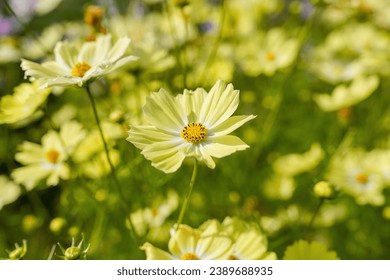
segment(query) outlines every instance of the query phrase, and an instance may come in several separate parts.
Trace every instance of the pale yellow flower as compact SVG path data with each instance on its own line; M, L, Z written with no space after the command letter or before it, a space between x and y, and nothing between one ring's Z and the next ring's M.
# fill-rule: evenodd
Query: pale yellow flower
M379 78L376 76L370 76L366 77L362 76L357 76L352 82L349 86L342 84L336 87L331 94L317 94L313 96L314 100L320 108L324 111L334 111L353 106L368 98L377 88L379 84Z
M313 143L310 148L310 150L304 153L300 154L289 154L282 156L278 157L274 162L272 166L276 173L280 174L284 176L295 176L301 173L309 171L315 168L321 161L324 157L324 153L319 143Z
M127 140L134 144L137 148L142 149L142 153L147 159L152 161L153 166L167 173L175 172L179 168L186 157L193 157L203 162L210 168L215 168L215 163L212 157L221 158L238 151L247 149L249 146L236 136L227 135L256 116L250 115L232 116L238 105L239 92L233 89L232 84L227 85L219 80L208 93L203 88L199 88L194 91L186 90L181 94L174 97L164 90L152 93L147 99L144 109L145 118L151 125L132 126Z
M384 185L384 179L381 174L372 168L372 162L368 160L368 154L364 151L357 149L348 150L334 156L332 160L328 174L329 182L333 184L343 192L354 197L357 203L361 205L368 204L379 206L384 204L385 200L383 193Z
M294 38L289 38L286 31L280 28L275 28L270 30L267 34L261 34L248 42L245 41L238 50L238 61L241 65L245 73L251 76L256 76L262 74L269 76L274 75L279 70L285 69L293 63L298 54L299 48L299 41Z
M229 257L230 260L255 260L276 259L276 254L273 252L268 252L267 249L268 244L266 236L261 231L258 227L253 224L245 222L235 217L226 217L222 224L223 230L227 232L234 241L232 254Z
M23 121L34 117L34 115L38 114L38 108L46 101L47 97L50 93L51 89L45 89L43 90L39 89L39 85L36 83L23 83L18 86L14 88L14 92L13 95L7 95L2 97L0 101L0 124L12 124Z
M17 200L21 193L21 190L19 186L10 180L5 176L4 175L0 175L0 210L6 205L11 203Z
M77 145L85 135L81 125L75 122L70 122L65 124L64 124L59 133L52 130L43 136L41 141L41 145L26 141L21 144L19 148L20 150L15 156L16 160L25 166L17 168L12 171L11 175L16 182L25 186L27 190L31 190L42 180L46 178L46 186L55 186L59 184L60 179L68 179L70 174L70 170L66 161Z
M221 260L226 259L232 254L232 240L225 234L220 232L220 225L215 219L207 224L207 226L201 230L192 228L186 225L180 225L178 229L172 231L172 235L168 245L170 253L169 253L158 248L149 243L146 243L140 248L145 250L147 260Z
M130 43L130 39L126 37L121 37L112 47L111 34L98 37L94 42L85 42L80 49L66 41L57 43L54 49L55 60L49 61L40 64L22 58L21 68L25 71L25 75L34 78L41 82L43 88L50 86L65 86L76 85L81 87L98 78L104 76L137 59L135 56L124 56L125 53Z

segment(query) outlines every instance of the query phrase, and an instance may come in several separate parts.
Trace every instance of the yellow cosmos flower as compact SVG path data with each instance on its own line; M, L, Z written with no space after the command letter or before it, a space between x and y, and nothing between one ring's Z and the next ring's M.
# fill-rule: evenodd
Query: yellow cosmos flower
M63 125L60 132L50 131L42 137L42 145L26 141L19 147L20 151L15 156L16 160L26 166L24 166L14 169L11 175L16 183L23 184L27 190L32 190L42 179L47 178L46 183L47 186L55 186L59 184L60 179L68 179L70 171L66 161L74 149L85 135L81 125L75 122L70 122Z
M22 58L21 68L25 71L25 75L39 80L42 84L43 88L50 86L64 86L75 85L82 86L95 79L106 75L131 62L138 58L134 56L124 56L127 49L130 43L130 39L126 37L121 37L112 47L111 35L106 35L98 37L96 41L90 42L85 42L79 49L67 42L61 42L57 43L54 49L55 60L49 61L39 64Z
M199 88L193 91L184 89L184 93L174 97L163 89L148 96L144 109L145 119L151 125L133 126L129 132L127 140L134 144L137 148L142 149L142 153L146 159L151 160L153 166L166 173L173 173L179 168L186 157L193 157L203 162L210 168L215 168L215 163L212 157L221 158L238 151L246 149L250 147L239 138L228 134L256 116L250 115L232 116L239 103L239 92L233 89L232 83L227 85L221 81L217 81L208 93L203 88Z
M232 240L225 234L220 232L220 225L215 219L210 222L208 222L206 227L202 230L198 229L194 229L186 225L180 225L178 230L174 231L168 244L168 247L171 254L158 248L149 243L146 243L141 247L146 253L147 260L207 260L218 260L227 259L232 253Z
M50 89L40 90L37 83L23 83L18 86L14 88L14 92L13 95L7 95L1 98L0 103L0 124L13 124L17 122L24 121L28 118L32 117L37 113L37 108L45 102L51 90Z

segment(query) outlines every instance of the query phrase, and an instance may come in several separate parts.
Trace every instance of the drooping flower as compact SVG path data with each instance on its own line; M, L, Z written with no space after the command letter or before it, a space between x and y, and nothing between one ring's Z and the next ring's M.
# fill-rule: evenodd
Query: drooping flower
M85 42L80 49L66 41L57 43L54 49L55 60L45 62L40 64L22 58L21 68L25 71L25 75L41 81L43 88L50 86L68 86L72 85L83 86L97 78L104 76L137 59L135 56L125 56L125 53L130 43L130 39L126 37L121 37L112 47L111 36L108 34L97 38L94 42Z
M129 132L128 140L141 150L145 158L152 161L152 165L166 173L173 173L179 168L186 157L193 157L204 163L210 168L215 168L215 163L212 157L221 158L249 147L237 136L227 135L256 116L250 115L231 116L239 105L239 92L233 89L233 84L227 84L218 80L208 93L202 87L193 91L184 89L184 93L173 97L163 89L158 92L154 92L147 99L144 109L145 118L149 125L133 126Z

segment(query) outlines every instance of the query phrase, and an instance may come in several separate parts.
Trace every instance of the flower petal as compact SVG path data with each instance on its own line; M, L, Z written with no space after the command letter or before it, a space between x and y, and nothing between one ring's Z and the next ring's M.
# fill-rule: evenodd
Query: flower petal
M154 126L132 126L127 139L126 140L134 144L137 148L142 149L143 149L148 145L158 142L164 142L173 139L173 136L155 128Z
M181 223L178 230L174 232L172 236L169 241L168 246L170 252L175 256L179 258L186 253L194 253L199 239L201 234L199 230L195 229Z
M152 166L166 173L172 173L176 171L181 165L186 155L182 152L182 148L180 146L181 143L178 141L167 141L165 142L158 142L147 146L143 149L142 153L147 159L152 161Z
M75 56L71 54L76 52L71 48L71 47L68 42L58 42L55 47L54 49L55 61L59 64L67 68L71 69L76 62L75 57Z
M168 131L173 132L179 133L186 124L183 110L177 100L168 93L163 89L158 92L152 92L150 97L147 97L146 103L143 109L145 116L146 120L157 128Z
M209 130L209 133L213 136L221 136L226 135L237 129L250 120L254 119L256 116L252 115L246 116L247 115L243 115L239 116L234 116L229 118L223 122L216 126L211 130Z
M212 88L205 99L204 103L200 112L199 121L203 124L210 130L224 121L232 115L236 109L239 103L239 92L233 89L232 83L227 85L223 81L219 80Z
M129 46L129 45L131 41L128 37L123 37L119 39L109 51L107 55L107 59L112 62L114 62L116 61L123 56Z
M211 141L213 141L211 143L204 145L204 149L209 155L213 157L220 158L227 156L237 151L245 150L246 149L250 147L238 137L237 136L227 135L228 136L223 136L213 137Z
M196 122L198 122L199 117L202 106L207 95L207 93L204 89L200 88L199 88L194 91L184 90L184 93L182 94L177 95L176 98L181 105L184 109L187 117L187 123Z
M142 247L141 245L140 249L145 251L147 260L172 260L174 259L173 256L166 252L158 248L147 242Z

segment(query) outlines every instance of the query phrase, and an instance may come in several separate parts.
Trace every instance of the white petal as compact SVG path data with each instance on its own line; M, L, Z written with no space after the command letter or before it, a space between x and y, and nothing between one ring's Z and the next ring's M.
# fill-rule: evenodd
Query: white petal
M245 150L246 149L250 147L238 137L230 135L226 135L228 136L223 136L213 137L209 139L213 142L212 143L204 145L204 149L208 152L207 153L213 157L220 158L227 156L237 151Z
M234 90L232 84L227 85L223 82L219 80L212 88L208 94L205 100L201 110L199 118L199 122L203 123L207 128L211 129L219 124L224 121L232 115L236 109L239 103L239 92L236 90Z
M111 35L106 35L98 37L95 43L95 47L94 60L93 59L94 64L99 62L100 61L104 61L108 60L108 54L110 50L111 46Z
M199 88L194 91L184 90L184 93L182 94L177 95L176 98L183 108L184 108L188 123L194 122L198 122L199 117L202 106L207 95L207 93L204 89L200 88Z
M148 145L159 142L163 142L171 140L175 137L170 134L164 132L157 129L153 126L133 126L129 132L129 136L126 140L131 142L133 144L139 149L143 149Z
M75 56L73 55L75 52L69 44L68 42L58 42L55 47L54 49L55 61L61 65L62 65L71 69L76 62L75 60Z
M84 62L90 64L88 65L93 66L99 61L101 61L101 59L96 61L95 56L95 51L96 45L95 47L95 42L87 42L83 44L79 52L77 59L74 64L76 63L80 63ZM74 66L73 64L72 67Z
M147 146L143 149L142 153L147 159L152 161L152 166L166 173L172 173L176 171L181 165L186 155L182 151L179 141L168 141L166 142L162 142L151 144Z
M252 115L246 116L247 115L243 115L239 116L234 116L229 118L223 122L216 126L211 130L209 130L210 135L215 136L221 136L226 135L237 129L250 120L254 119L256 116Z
M147 98L146 103L143 109L145 116L146 120L151 124L157 128L168 131L173 132L179 133L183 127L187 124L185 123L186 119L182 108L175 98L174 98L168 93L162 89L158 92L152 92L151 96Z
M123 37L119 39L110 50L108 53L107 58L109 61L113 62L117 60L123 56L129 46L131 40L130 39L126 37Z

